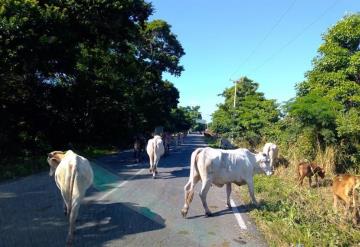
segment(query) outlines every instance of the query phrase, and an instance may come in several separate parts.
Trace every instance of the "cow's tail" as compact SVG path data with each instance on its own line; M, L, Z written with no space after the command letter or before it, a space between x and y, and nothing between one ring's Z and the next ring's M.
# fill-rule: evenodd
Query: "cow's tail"
M194 177L196 173L199 174L197 163L199 153L204 149L202 148L198 148L192 153L191 157L190 172L190 179Z
M77 168L75 164L71 164L70 167L71 176L70 177L69 194L69 203L67 209L67 214L69 218L72 210L73 198L73 193L75 178L77 174Z

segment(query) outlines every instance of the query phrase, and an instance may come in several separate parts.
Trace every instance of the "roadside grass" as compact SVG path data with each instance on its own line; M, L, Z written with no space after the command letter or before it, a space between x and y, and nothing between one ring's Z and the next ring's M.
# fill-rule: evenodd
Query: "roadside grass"
M41 171L45 170L48 166L46 159L46 155L44 156L40 156L20 157L16 157L6 158L0 161L0 181L21 177Z
M38 172L45 171L49 168L46 158L47 158L47 154L45 152L44 155L38 156L13 157L6 158L0 161L0 181L18 178L33 174ZM114 153L118 151L115 147L111 146L107 147L102 147L84 146L74 151L87 158L91 159L102 156Z
M263 175L256 175L254 179L255 187L255 196L260 203L259 207L251 211L250 215L264 234L269 246L360 246L360 229L355 226L348 220L344 219L344 210L340 209L338 214L334 213L332 207L332 198L331 187L326 186L326 180L322 186L310 188L306 180L303 187L297 185L296 177L291 174L286 173L287 169L280 167L272 177L267 177ZM246 203L250 203L247 186L244 186L236 188Z

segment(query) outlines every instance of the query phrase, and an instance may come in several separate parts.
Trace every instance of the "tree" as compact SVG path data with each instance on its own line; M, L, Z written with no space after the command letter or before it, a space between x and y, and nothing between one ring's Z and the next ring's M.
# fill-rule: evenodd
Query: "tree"
M326 145L330 143L340 143L339 148L341 153L345 154L345 161L354 164L360 162L360 157L358 154L360 150L360 133L357 125L360 121L360 78L360 14L345 15L345 17L329 29L327 33L323 35L324 42L318 50L318 54L313 61L313 69L306 74L306 80L297 85L297 97L293 103L289 105L289 113L299 117L299 121L303 121L304 128L313 126L314 135L323 137L317 140L322 144Z
M245 77L237 81L236 102L236 107L233 106L234 98L234 86L230 88L225 89L221 95L225 98L224 103L218 105L218 109L214 112L211 127L214 132L223 134L232 135L239 140L248 142L252 145L256 145L261 141L261 137L268 126L277 121L280 113L274 100L266 100L263 93L257 92L259 84Z
M42 152L52 146L61 149L70 143L104 144L117 144L126 143L135 132L149 130L169 117L172 109L177 107L179 93L172 83L162 80L162 72L168 72L179 77L183 69L179 62L184 53L181 45L171 31L171 26L161 20L147 21L153 10L151 5L142 0L103 1L99 0L89 1L81 0L47 1L3 0L0 5L0 115L0 151L9 154L24 150L28 152Z

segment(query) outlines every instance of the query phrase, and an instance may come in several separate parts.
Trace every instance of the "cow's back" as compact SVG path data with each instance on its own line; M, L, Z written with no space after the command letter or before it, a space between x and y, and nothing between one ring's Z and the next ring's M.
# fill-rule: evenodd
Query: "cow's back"
M94 177L92 168L91 167L90 163L87 159L83 157L78 155L77 158L77 174L78 178L82 184L82 187L83 185L84 189L87 189L92 185Z
M233 183L242 184L249 178L253 176L254 170L252 162L251 157L248 157L248 151L244 149L232 150L223 150L217 149L207 148L202 151L202 161L203 169L207 171L212 178L214 185L221 186L229 182Z
M55 173L55 180L57 185L60 190L68 194L70 193L70 184L72 175L74 174L73 194L78 195L85 192L93 183L93 171L91 167L90 162L85 158L76 154L69 150L65 155L64 159L60 163Z
M164 146L164 144L160 136L155 136L154 138L155 150L155 154L159 157L163 155L165 151Z

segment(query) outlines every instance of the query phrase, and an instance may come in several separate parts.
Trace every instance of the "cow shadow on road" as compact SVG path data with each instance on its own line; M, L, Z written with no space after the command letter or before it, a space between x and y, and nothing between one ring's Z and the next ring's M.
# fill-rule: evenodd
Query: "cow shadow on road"
M252 204L248 204L246 205L242 205L235 207L230 208L226 207L224 209L217 211L212 211L212 212L211 216L205 216L205 214L190 216L191 217L187 217L187 219L193 219L203 217L216 217L229 214L233 214L234 212L247 213L248 213L257 208L260 208Z

